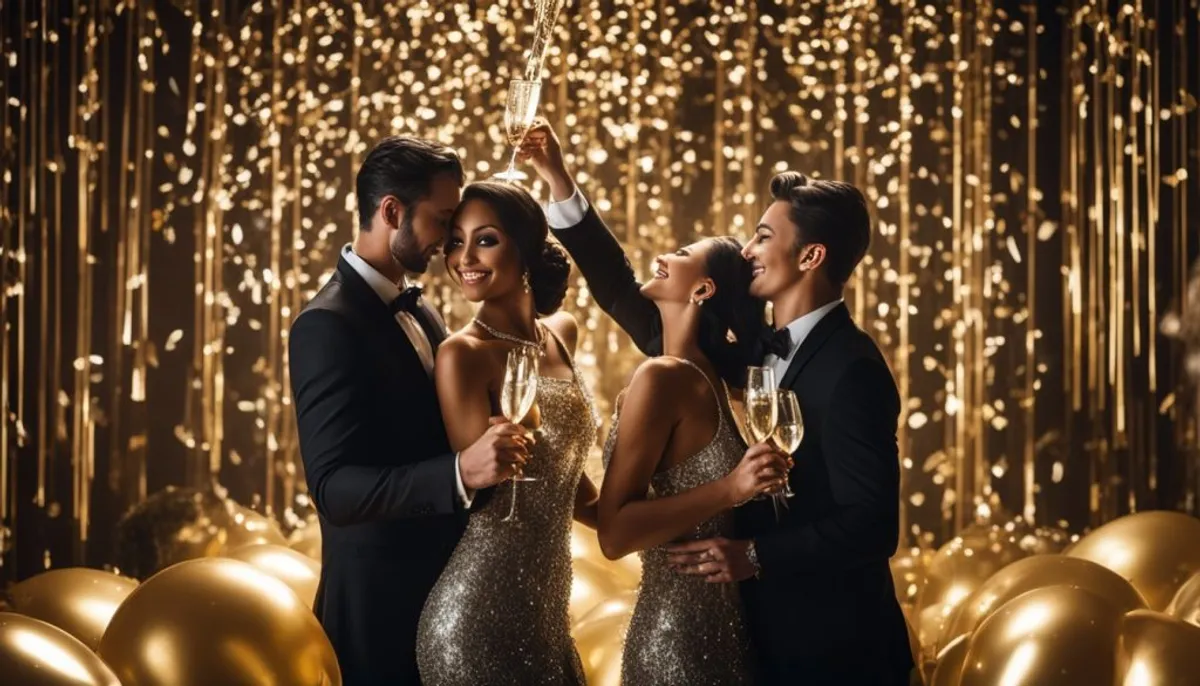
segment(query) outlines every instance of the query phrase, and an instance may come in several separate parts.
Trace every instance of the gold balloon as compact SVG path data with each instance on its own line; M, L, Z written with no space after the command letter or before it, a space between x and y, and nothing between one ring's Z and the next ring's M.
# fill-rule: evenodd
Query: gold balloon
M969 636L963 635L952 640L937 654L936 663L929 680L929 686L959 686L961 675L969 644Z
M584 669L587 683L592 686L620 686L620 669L625 636L632 613L632 596L625 597L626 608L622 611L615 611L615 607L588 619L577 623L572 632Z
M630 589L608 568L590 559L575 559L573 563L573 579L569 610L573 622L581 619L602 602Z
M13 611L47 622L63 630L85 644L91 650L95 650L109 622L119 606L139 584L134 580L101 570L82 568L62 568L41 573L15 585L9 591Z
M228 520L226 527L225 551L233 551L244 545L264 544L272 544L287 547L287 540L283 535L278 525L274 520L245 507L230 502Z
M610 570L617 577L616 582L623 587L631 589L636 588L640 584L641 574L641 562L639 554L630 554L615 561L608 560L603 554L599 546L597 535L595 531L575 522L572 529L571 540L572 559L585 559Z
M1200 570L1200 520L1178 512L1149 511L1121 517L1100 527L1082 538L1070 549L1069 556L1093 561L1110 569L1130 581L1146 600L1150 609L1162 611L1169 604L1176 591L1193 574Z
M293 686L340 686L341 678L334 651L312 612L286 584L246 563L226 558L204 558L174 565L144 582L119 608L102 640L97 654L115 671L124 686L214 686L264 686L282 684Z
M1166 610L1167 614L1196 626L1200 627L1200 573L1196 573L1178 590Z
M288 547L314 560L321 561L322 539L320 528L316 520L312 520L307 525L296 529L288 538Z
M0 613L0 683L16 686L122 686L115 674L91 649L66 632L50 624L34 618L12 613Z
M1060 585L1032 590L1007 603L985 620L970 638L960 686L978 686L1052 684L1104 685L1113 683L1116 675L1116 644L1121 631L1122 615L1108 600L1088 590Z
M1027 555L1019 546L1014 534L998 526L974 525L963 530L961 534L940 548L929 563L924 586L921 590L917 603L918 617L923 616L926 608L939 604L951 610L966 598L988 578L1007 565Z
M1070 543L1071 534L1063 529L1055 527L1040 527L1029 531L1023 532L1017 537L1018 543L1022 550L1032 555L1061 553Z
M1049 586L1066 585L1078 587L1093 592L1109 601L1122 612L1146 608L1145 600L1127 581L1110 570L1087 560L1055 555L1039 555L1016 561L998 572L986 581L958 606L938 647L944 647L951 639L974 632L985 619L1008 602L1027 591Z
M239 560L250 564L287 584L310 609L313 605L320 577L321 564L297 551L281 546L269 544L255 544L241 547L228 554L230 558Z
M1160 613L1139 609L1126 615L1122 624L1122 633L1119 646L1119 670L1123 677L1116 683L1126 686L1190 686L1200 680L1200 628Z
M939 603L923 609L919 613L916 625L917 636L922 660L931 658L937 651L938 646L943 643L943 638L949 627L951 619L957 607Z
M901 549L890 559L889 564L898 601L906 612L906 616L910 613L916 602L925 583L927 569L934 556L934 551L915 547Z

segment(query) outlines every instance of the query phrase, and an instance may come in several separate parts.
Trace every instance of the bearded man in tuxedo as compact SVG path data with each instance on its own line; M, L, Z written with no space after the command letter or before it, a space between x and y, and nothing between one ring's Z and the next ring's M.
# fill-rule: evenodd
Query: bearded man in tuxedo
M415 655L416 628L424 602L463 532L474 493L510 477L528 456L526 431L498 417L477 442L458 454L450 451L432 376L436 350L447 334L444 323L407 275L423 273L447 236L450 219L459 202L464 171L456 153L434 142L397 136L382 141L370 151L356 175L359 227L354 243L343 247L333 276L296 318L289 336L289 365L306 480L317 509L322 536L322 571L314 609L336 651L345 686L420 684Z

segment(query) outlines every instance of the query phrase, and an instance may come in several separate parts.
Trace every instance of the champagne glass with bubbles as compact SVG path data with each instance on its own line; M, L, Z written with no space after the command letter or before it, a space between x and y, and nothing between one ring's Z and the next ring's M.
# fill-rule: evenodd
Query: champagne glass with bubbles
M509 351L506 360L505 373L500 395L501 412L511 423L520 424L531 410L535 400L538 379L537 370L538 359L535 350L525 346L519 346ZM527 476L519 469L512 479L513 491L509 514L501 521L512 522L520 521L517 510L517 490L519 481L536 481L536 477Z
M516 168L516 158L520 144L534 121L540 101L541 80L515 79L510 81L504 118L505 131L508 142L513 148L508 168L493 178L511 182L515 182L527 179L527 175Z
M804 430L804 425L797 398L793 391L784 389L777 391L776 403L777 411L777 421L773 438L776 445L790 456L795 453L803 438ZM784 478L782 496L786 498L794 497L788 479Z
M749 367L748 371L745 395L746 428L753 443L762 443L771 438L775 431L778 419L777 392L774 370L770 367ZM761 494L755 499L764 499Z

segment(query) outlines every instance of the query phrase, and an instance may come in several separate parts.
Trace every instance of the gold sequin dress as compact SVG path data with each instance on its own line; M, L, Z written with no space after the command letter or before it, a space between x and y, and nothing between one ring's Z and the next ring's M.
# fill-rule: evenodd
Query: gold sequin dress
M598 425L593 402L572 362L572 379L538 378L537 403L543 419L538 439L524 473L539 480L518 484L519 523L501 521L509 512L513 492L511 481L499 485L488 502L471 513L468 527L427 600L418 626L417 659L424 686L470 686L543 684L564 685L585 684L584 673L570 633L569 602L572 585L570 535L576 492Z
M664 685L719 686L751 683L749 646L737 584L713 584L694 576L684 576L672 570L661 547L641 552L643 574L634 611L625 641L622 665L622 686ZM709 380L718 404L718 428L711 442L697 454L652 477L650 497L671 497L725 476L740 462L746 448L736 429L725 394L718 393ZM719 536L734 536L734 512L728 511L706 521L681 540L692 540ZM607 466L615 445L620 415L619 406L604 448L604 462ZM695 364L681 359L706 377Z

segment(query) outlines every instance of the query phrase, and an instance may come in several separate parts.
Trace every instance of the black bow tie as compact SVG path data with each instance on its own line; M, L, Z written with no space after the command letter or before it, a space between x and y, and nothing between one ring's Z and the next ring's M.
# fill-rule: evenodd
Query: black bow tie
M418 285L414 285L404 289L397 297L392 300L389 307L392 314L402 311L413 313L419 309L418 304L422 294L422 287Z
M792 350L792 343L790 331L785 327L774 332L767 341L767 354L773 354L781 359L788 357Z

